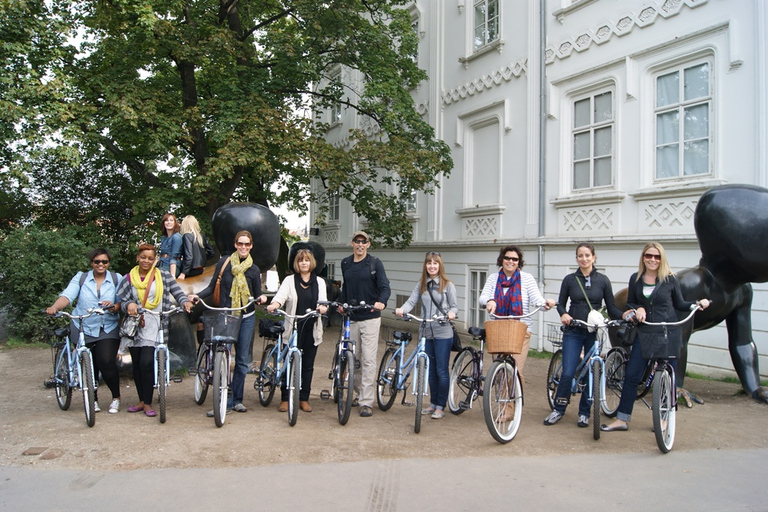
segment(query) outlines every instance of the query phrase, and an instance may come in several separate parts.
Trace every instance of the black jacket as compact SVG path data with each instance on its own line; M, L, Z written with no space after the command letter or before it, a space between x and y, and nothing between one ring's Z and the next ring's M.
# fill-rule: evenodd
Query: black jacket
M361 262L354 262L354 257L350 256L343 259L341 263L341 268L343 279L339 302L353 304L364 302L373 306L377 301L386 305L391 293L390 286L382 261L368 254ZM380 311L366 311L354 312L349 318L356 321L381 317Z
M628 308L635 309L642 307L646 310L646 320L653 323L664 322L676 322L678 319L676 311L689 311L694 302L684 300L679 283L675 276L670 276L663 282L656 281L656 286L650 297L646 298L643 293L643 283L642 278L638 278L638 274L634 272L629 281L627 303Z
M567 312L574 319L586 321L590 308L585 297L585 292L593 309L600 309L604 301L609 315L613 319L621 318L623 312L616 306L611 283L607 276L601 274L593 268L590 276L590 284L587 288L586 279L580 270L567 275L562 281L557 308L560 317ZM566 312L566 304L570 297L570 304Z
M207 240L205 236L201 234L203 242L203 247L199 246L191 233L185 233L183 237L182 252L181 273L188 277L200 274L207 260L214 256L215 252Z

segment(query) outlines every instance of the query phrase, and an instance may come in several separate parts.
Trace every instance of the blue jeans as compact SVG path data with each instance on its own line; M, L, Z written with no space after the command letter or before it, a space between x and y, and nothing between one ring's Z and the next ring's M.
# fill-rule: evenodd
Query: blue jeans
M631 348L629 359L625 371L625 376L622 388L622 392L617 413L617 418L628 423L631 419L634 403L637 397L637 388L642 378L648 362L643 358L640 343L636 341ZM676 370L677 363L675 358L669 361L671 366Z
M231 392L227 407L230 408L239 403L243 403L244 388L245 378L252 358L251 349L251 343L253 338L255 326L255 315L251 315L242 319L240 327L237 341L235 345L235 364L230 391Z
M564 414L571 395L573 379L583 351L587 353L592 349L597 333L590 333L587 329L577 328L567 328L563 334L562 353L562 371L555 398L555 410ZM582 393L579 405L579 415L589 417L591 402L588 398L588 393Z
M453 342L453 338L445 338L443 339L427 339L425 349L428 356L430 370L428 374L428 381L431 393L431 404L440 409L444 409L446 405L448 396L450 375L449 374L449 366L451 347Z

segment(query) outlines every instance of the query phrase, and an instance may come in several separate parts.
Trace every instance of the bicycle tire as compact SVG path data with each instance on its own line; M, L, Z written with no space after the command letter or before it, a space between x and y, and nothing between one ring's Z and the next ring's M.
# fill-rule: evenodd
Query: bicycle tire
M450 411L456 415L463 413L478 395L481 379L475 373L475 362L476 352L474 348L470 347L465 347L456 356L451 372L449 384L448 399L448 406ZM466 404L466 407L462 407L462 403Z
M85 414L88 427L93 427L95 423L95 385L92 359L90 353L86 351L80 358L81 369L82 369L81 375L82 379L81 386L83 394Z
M56 349L54 360L54 366L55 392L58 406L62 410L68 410L71 404L72 392L73 391L70 385L70 370L69 361L66 350L62 347Z
M194 400L198 405L202 405L205 401L208 391L211 365L210 356L207 344L203 343L199 345L196 361L196 372L194 384Z
M381 411L386 411L390 409L398 393L398 383L400 372L399 363L396 357L396 349L392 348L388 348L385 352L380 364L377 381L377 400L378 406Z
M335 404L339 403L338 376L340 375L338 368L339 364L338 345L333 357L331 366L332 370L331 387L331 396Z
M268 344L263 351L259 373L257 377L257 384L260 404L265 407L269 406L273 398L277 384L277 355L272 344Z
M602 369L601 361L597 360L593 360L591 369L592 381L592 415L593 437L596 441L600 439L600 415L602 399L602 387L601 383Z
M337 407L339 422L341 425L345 425L349 419L353 401L355 372L355 358L354 353L350 350L345 350L342 354L340 359L338 371L338 378L339 382L336 386L337 394Z
M521 381L513 362L506 360L496 360L491 366L484 384L483 404L485 422L490 433L497 442L505 444L511 441L516 435L520 427L523 405L523 391ZM512 403L515 411L509 410Z
M604 399L601 405L603 414L609 417L615 417L619 406L627 364L626 355L623 349L617 348L613 348L608 353L605 359L605 380Z
M676 416L675 391L674 379L671 375L670 367L665 365L663 368L658 368L654 377L652 393L652 410L654 431L657 444L662 453L668 453L672 448L674 443L676 424Z
M562 349L559 349L553 353L550 361L547 374L547 379L546 383L547 389L547 397L549 406L551 410L555 411L555 399L557 390L562 374Z
M290 369L287 382L288 392L288 410L289 426L295 426L298 416L299 402L300 382L300 378L302 361L300 352L292 352L290 356Z
M164 350L156 348L157 366L158 369L157 374L157 391L158 395L159 417L160 423L165 423L166 419L166 403L167 381L167 371L166 367L167 357L167 352Z
M426 354L418 357L416 365L416 374L414 379L415 385L415 416L414 431L416 434L420 433L422 416L423 399L425 394L426 368Z
M213 410L215 423L217 427L222 427L226 419L228 391L228 381L229 365L227 355L225 351L222 349L216 351L214 358L213 379Z

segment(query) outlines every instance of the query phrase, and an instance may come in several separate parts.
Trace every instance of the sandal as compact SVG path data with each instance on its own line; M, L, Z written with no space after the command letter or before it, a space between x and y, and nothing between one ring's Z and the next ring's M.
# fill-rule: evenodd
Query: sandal
M431 416L432 419L440 419L444 418L445 415L444 410L440 409L436 409L432 415Z
M431 405L428 408L422 409L421 414L424 415L431 415L435 413L436 409L437 408Z

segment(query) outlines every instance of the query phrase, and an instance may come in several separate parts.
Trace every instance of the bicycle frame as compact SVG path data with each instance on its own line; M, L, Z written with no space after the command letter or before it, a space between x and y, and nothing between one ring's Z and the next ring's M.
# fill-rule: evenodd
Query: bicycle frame
M278 342L273 348L268 357L272 357L272 354L276 354L276 372L274 376L275 382L279 383L285 374L290 374L291 362L291 354L295 352L300 352L297 346L297 330L294 329L287 343L285 342L283 334L280 334ZM260 377L264 378L269 378L263 372ZM299 387L301 384L301 376L299 373Z
M426 338L421 336L415 350L405 359L405 346L409 343L405 341L401 342L392 357L392 359L397 360L399 364L398 366L401 370L397 376L395 386L399 390L405 390L405 384L410 376L419 358L424 358L426 364L425 366L428 376L429 372L429 359L427 356L425 348L426 344ZM417 394L417 382L414 380L412 388L412 394ZM426 393L427 385L421 392Z

